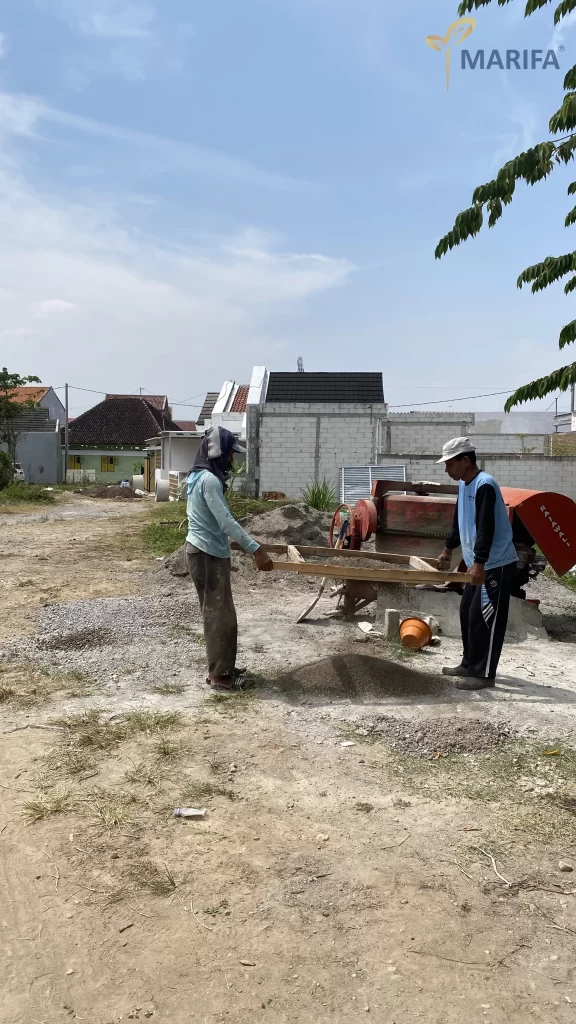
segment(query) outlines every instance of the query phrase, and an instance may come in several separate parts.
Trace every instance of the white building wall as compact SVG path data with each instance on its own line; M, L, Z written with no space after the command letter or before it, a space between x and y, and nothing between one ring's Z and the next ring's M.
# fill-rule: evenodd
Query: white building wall
M497 454L482 456L478 454L478 464L493 476L501 486L506 486L563 493L576 500L576 457L551 457L533 454L521 456L514 456ZM413 482L424 480L430 482L451 483L442 465L438 465L433 456L389 455L379 455L378 462L393 465L397 464L406 466L406 479Z
M325 478L337 492L340 467L344 465L368 465L376 462L379 422L385 417L386 409L384 404L370 406L345 403L339 404L269 403L260 408L260 469L259 492L278 491L296 499L306 485Z

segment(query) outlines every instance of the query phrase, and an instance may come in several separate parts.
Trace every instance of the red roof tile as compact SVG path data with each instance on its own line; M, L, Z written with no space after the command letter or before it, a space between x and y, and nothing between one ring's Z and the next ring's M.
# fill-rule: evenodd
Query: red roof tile
M37 403L46 395L49 390L49 387L42 387L25 386L15 389L10 395L10 400L18 404L22 404L28 402L33 402Z
M232 412L245 412L246 410L249 391L249 385L239 385L230 410Z

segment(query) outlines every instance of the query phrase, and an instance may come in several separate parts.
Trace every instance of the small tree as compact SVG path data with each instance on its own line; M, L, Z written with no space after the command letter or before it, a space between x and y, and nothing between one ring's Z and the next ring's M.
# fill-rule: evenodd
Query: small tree
M10 373L5 366L0 372L0 442L6 443L12 466L16 460L16 446L18 435L18 421L26 410L34 407L34 400L28 400L22 403L16 401L16 389L31 383L42 383L37 376L22 377L18 374Z
M0 491L8 485L13 477L12 463L10 457L7 453L0 449Z

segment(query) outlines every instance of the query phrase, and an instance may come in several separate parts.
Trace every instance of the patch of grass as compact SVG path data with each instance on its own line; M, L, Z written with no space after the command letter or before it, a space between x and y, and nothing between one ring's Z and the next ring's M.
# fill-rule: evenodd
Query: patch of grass
M190 627L183 625L178 625L173 627L171 631L172 635L179 637L183 636L190 639L195 643L201 646L205 646L205 639L203 633Z
M182 694L186 689L186 685L181 683L171 682L166 682L153 688L153 692L164 696L177 695Z
M181 757L185 751L180 743L175 743L167 736L163 735L154 746L154 750L158 760L174 761Z
M130 808L137 802L137 798L132 794L118 793L104 789L98 789L94 793L89 806L93 813L95 825L110 833L116 828L133 824L133 815Z
M355 809L360 812L369 813L374 810L374 805L366 802L359 801L355 805Z
M152 788L157 788L161 781L162 777L162 772L161 768L156 761L151 763L141 762L134 765L132 769L126 772L125 776L126 780L134 784L145 786Z
M52 815L66 812L72 809L71 804L71 795L69 791L62 789L56 789L52 792L40 792L34 800L29 801L23 805L22 810L23 814L32 824Z
M100 709L90 709L80 714L57 719L54 724L60 725L67 730L70 745L78 749L86 749L99 753L110 750L129 738L141 733L148 735L164 732L181 727L183 719L179 712L172 711L163 712L147 710L137 710L126 714L113 721L103 721Z
M130 734L135 734L140 732L144 732L149 734L165 730L176 729L183 725L183 717L181 713L177 711L169 711L137 710L123 715L120 723L126 725Z
M21 482L12 482L0 491L0 504L4 505L25 504L29 503L40 504L52 504L55 500L55 493L52 491L46 491L42 485L29 484Z
M434 759L392 753L386 770L408 790L423 793L430 798L447 797L481 803L500 803L498 816L505 833L524 831L544 843L562 840L576 841L576 751L560 743L541 744L511 743L490 753L453 755ZM545 750L560 750L559 756L545 756Z
M50 673L38 668L35 664L30 663L14 662L0 668L0 703L10 703L16 708L24 710L47 703L54 699L56 694L63 693L68 697L85 696L91 692L94 684L85 673Z
M55 778L80 778L93 771L95 763L92 757L85 750L79 750L71 745L58 747L51 751L43 760L43 769Z
M179 806L194 806L199 805L213 797L218 796L222 796L232 800L236 799L236 794L229 788L220 786L208 781L203 782L198 780L194 780L187 783L183 791L179 802Z
M338 504L336 491L330 483L324 477L322 481L308 484L301 492L302 499L309 507L319 510L333 512Z
M216 692L209 694L204 700L204 705L216 708L219 712L233 715L243 710L247 710L250 706L254 699L254 693L249 690L242 690L229 693L225 692L220 693Z
M166 864L161 867L149 860L143 860L130 869L129 876L138 889L148 891L159 897L172 895L182 883L178 881Z

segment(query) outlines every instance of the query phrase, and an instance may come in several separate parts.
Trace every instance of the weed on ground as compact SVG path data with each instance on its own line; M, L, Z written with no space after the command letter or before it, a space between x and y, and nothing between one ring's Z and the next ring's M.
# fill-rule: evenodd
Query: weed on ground
M39 792L38 796L34 799L25 803L22 808L23 815L27 818L30 823L35 823L49 816L66 812L72 810L72 800L70 791L58 788L51 792Z

